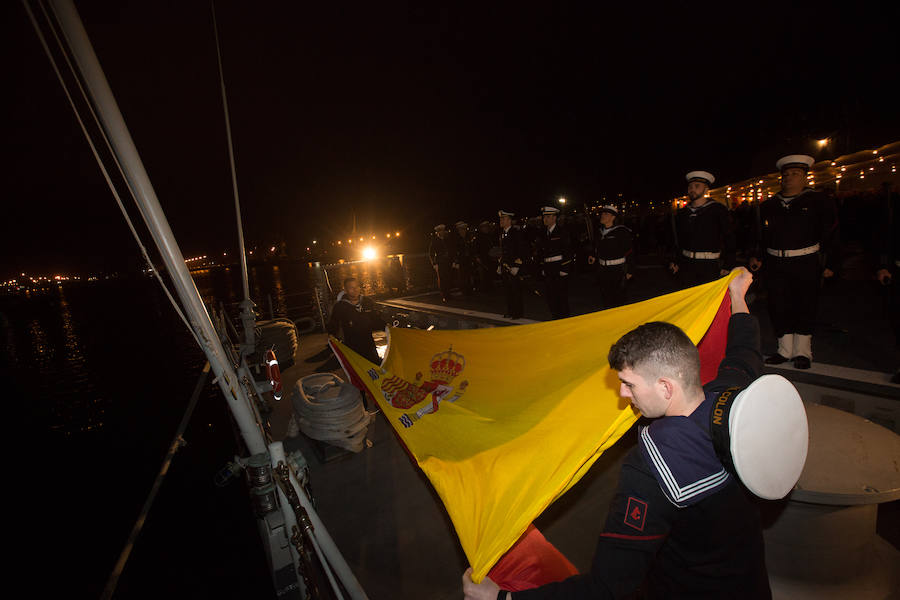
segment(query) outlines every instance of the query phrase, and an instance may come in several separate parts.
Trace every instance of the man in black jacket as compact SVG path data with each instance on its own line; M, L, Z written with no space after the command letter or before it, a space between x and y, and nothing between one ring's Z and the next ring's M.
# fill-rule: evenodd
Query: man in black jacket
M500 230L500 255L496 273L502 277L507 303L507 311L504 316L513 319L522 318L524 310L522 276L521 271L524 267L527 249L522 231L512 223L512 219L516 213L504 210L498 211Z
M386 323L378 313L373 300L361 294L361 286L356 278L346 278L344 282L344 290L333 308L327 329L330 334L341 339L344 344L357 353L373 363L380 364L381 360L378 356L372 333L377 330L384 330Z
M806 155L788 155L777 161L776 166L781 172L781 191L759 205L759 243L749 260L750 269L755 271L763 266L768 296L768 306L773 328L778 341L777 352L766 359L767 364L778 364L791 360L797 369L810 369L812 356L811 340L817 314L821 278L829 278L833 276L838 260L838 225L836 209L832 200L825 194L807 186L807 174L815 159Z
M450 294L452 287L452 266L454 254L454 248L448 238L448 232L445 224L440 224L434 227L434 234L429 245L428 256L431 264L437 276L438 284L442 297L442 301L446 303L450 300Z
M629 228L615 222L619 214L618 208L613 205L607 205L600 208L600 226L594 237L592 253L588 258L589 264L597 263L597 279L600 286L604 310L625 304L625 280L632 278L633 261L634 257L632 232Z
M683 287L690 287L709 282L725 274L734 266L735 256L735 237L728 209L722 204L708 197L709 186L716 180L711 173L704 171L692 171L687 174L689 204L679 210L674 216L674 242L668 268L674 273L679 275Z
M552 320L570 317L568 281L569 272L573 269L573 250L568 231L557 223L560 211L556 207L546 206L541 209L542 218L544 227L541 234L537 240L537 257L541 264L542 271L544 276L546 296Z
M639 429L639 443L627 456L590 572L523 592L504 592L487 577L479 585L471 581L469 570L462 576L466 600L594 599L631 597L639 588L647 598L717 598L744 599L771 598L764 558L764 547L759 513L734 475L725 469L716 454L708 430L710 412L720 392L732 386L744 387L755 379L762 367L757 320L749 314L744 297L753 277L745 270L728 285L732 306L726 354L715 380L701 388L699 353L688 337L674 325L659 322L642 325L619 339L609 351L610 366L617 370L621 382L620 393L653 422Z

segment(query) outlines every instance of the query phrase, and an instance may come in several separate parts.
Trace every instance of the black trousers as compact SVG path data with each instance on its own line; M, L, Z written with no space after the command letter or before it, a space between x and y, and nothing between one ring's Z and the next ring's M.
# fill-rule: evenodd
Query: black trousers
M473 264L469 261L468 261L458 263L457 278L458 287L463 294L467 295L471 294L473 287Z
M775 335L779 337L791 333L812 335L818 310L821 271L819 253L796 257L781 257L766 256L764 270L768 300L768 308Z
M568 282L568 276L562 276L560 272L560 268L558 263L545 263L544 268L546 296L552 319L566 318L570 316Z
M478 260L475 271L477 275L478 285L478 289L482 292L490 292L493 288L493 282L495 274L496 261L494 261L494 265L492 269L489 257L486 257Z
M523 289L521 277L513 275L505 271L502 276L504 289L506 294L507 308L507 315L517 319L523 317Z
M679 287L682 289L707 283L719 278L720 274L721 266L719 259L694 259L682 257L679 263Z
M437 277L438 275L438 285L444 300L449 300L454 278L453 270L449 262L438 262Z
M609 266L599 265L597 272L597 280L601 290L601 295L604 309L613 308L625 304L625 270L624 265L617 265Z

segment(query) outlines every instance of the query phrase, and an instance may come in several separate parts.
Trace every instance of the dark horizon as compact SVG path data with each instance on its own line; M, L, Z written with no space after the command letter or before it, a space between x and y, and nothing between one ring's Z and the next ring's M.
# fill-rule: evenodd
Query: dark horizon
M825 151L838 154L900 140L900 116L888 87L900 55L892 26L899 10L836 15L792 9L713 20L680 8L440 8L400 5L358 8L257 5L216 3L247 242L283 239L291 249L305 247L313 237L336 237L349 229L354 210L362 233L400 229L409 235L425 236L436 222L490 219L501 206L529 215L562 194L578 205L618 194L640 201L666 200L682 194L687 170L708 169L723 183L773 171L775 159L786 153L814 153L813 140L829 136L835 142ZM96 0L76 4L184 255L236 249L233 202L210 11L207 3L122 3ZM6 4L4 41L14 109L7 114L7 203L2 252L4 277L26 270L114 270L122 265L140 264L138 251L104 182L21 5Z

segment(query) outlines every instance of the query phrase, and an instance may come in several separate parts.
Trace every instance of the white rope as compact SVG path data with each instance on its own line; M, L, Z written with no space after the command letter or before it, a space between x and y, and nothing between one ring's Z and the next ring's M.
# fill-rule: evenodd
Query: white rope
M204 347L196 333L162 279L154 265L132 222L104 163L89 133L43 34L26 0L22 0L24 6L43 48L60 83L93 155L99 166L105 180L151 272L155 276L176 312L188 329L200 347ZM83 87L59 37L43 4L38 2L50 29L73 76L91 115L95 122L115 164L139 210L140 206L116 156Z

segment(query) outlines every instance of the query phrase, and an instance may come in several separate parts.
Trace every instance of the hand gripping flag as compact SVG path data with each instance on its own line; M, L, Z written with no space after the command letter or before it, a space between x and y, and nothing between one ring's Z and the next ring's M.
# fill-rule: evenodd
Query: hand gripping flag
M639 415L618 395L619 381L606 360L610 346L624 334L647 321L667 321L680 327L700 347L703 383L712 379L724 354L729 307L728 278L618 308L555 321L518 326L451 331L390 328L388 350L381 367L369 362L333 338L329 343L352 381L373 397L443 501L478 582L521 537L526 548L539 533L529 526L551 503L575 484L598 458L628 430Z

